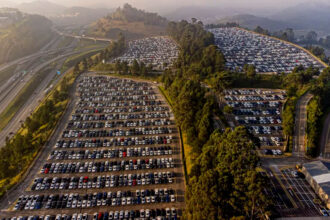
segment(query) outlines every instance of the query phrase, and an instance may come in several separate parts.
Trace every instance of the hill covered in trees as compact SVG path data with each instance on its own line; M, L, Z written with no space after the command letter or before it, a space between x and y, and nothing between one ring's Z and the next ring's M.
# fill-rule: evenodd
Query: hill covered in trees
M6 27L0 29L0 64L6 62L19 58L37 51L48 42L50 41L54 34L51 29L52 24L51 21L44 17L37 15L28 15L19 13L19 16L17 20Z
M126 3L122 8L118 8L115 12L98 20L90 26L89 33L94 36L98 36L110 38L116 38L121 31L124 34L126 38L130 39L143 38L141 37L163 35L165 31L168 21L164 18L155 13L146 12L142 10L137 9Z

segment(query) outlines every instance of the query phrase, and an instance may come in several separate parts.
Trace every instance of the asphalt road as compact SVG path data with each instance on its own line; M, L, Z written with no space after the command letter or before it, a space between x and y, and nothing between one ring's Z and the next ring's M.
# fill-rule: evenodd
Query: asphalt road
M294 131L293 142L293 155L299 156L300 157L304 157L305 153L306 146L305 139L307 123L307 106L310 100L313 96L308 92L302 96L298 101L296 105L296 114Z
M114 41L113 40L108 38L92 37L80 35L66 34L68 33L61 32L58 30L54 28L52 29L58 34L62 36L75 38L76 39L81 40L81 39L97 41L110 42Z

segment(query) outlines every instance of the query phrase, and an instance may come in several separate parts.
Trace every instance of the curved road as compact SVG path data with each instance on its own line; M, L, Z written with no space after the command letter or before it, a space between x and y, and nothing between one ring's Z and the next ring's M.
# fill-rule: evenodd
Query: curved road
M313 96L311 93L307 92L307 93L300 97L301 98L297 101L296 108L295 125L294 129L293 144L293 155L300 157L304 157L305 156L305 152L306 146L305 139L307 124L307 106L309 102Z

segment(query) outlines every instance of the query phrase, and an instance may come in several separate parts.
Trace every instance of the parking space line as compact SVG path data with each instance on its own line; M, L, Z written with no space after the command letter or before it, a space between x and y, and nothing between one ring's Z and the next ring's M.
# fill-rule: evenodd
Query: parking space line
M276 172L273 168L274 167L269 168L271 169L276 179L277 179L285 193L290 200L294 207L297 208L298 208L298 206L291 196L289 192L288 192L286 188L279 177L278 176Z

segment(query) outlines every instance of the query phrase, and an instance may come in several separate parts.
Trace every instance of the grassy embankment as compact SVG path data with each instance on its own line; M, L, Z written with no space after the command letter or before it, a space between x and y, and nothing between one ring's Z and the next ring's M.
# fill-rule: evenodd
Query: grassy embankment
M95 49L95 50L84 52L71 56L65 60L65 61L61 69L61 72L63 72L67 71L70 67L74 66L77 62L81 61L82 59L90 57L96 54L101 50L99 49Z
M192 149L192 148L187 142L187 136L183 131L182 133L182 129L179 127L181 149L182 153L182 157L186 181L188 181L188 176L190 173L192 166L193 162L192 153L191 155ZM158 86L159 89L173 110L173 102L167 93L167 91L162 86Z

